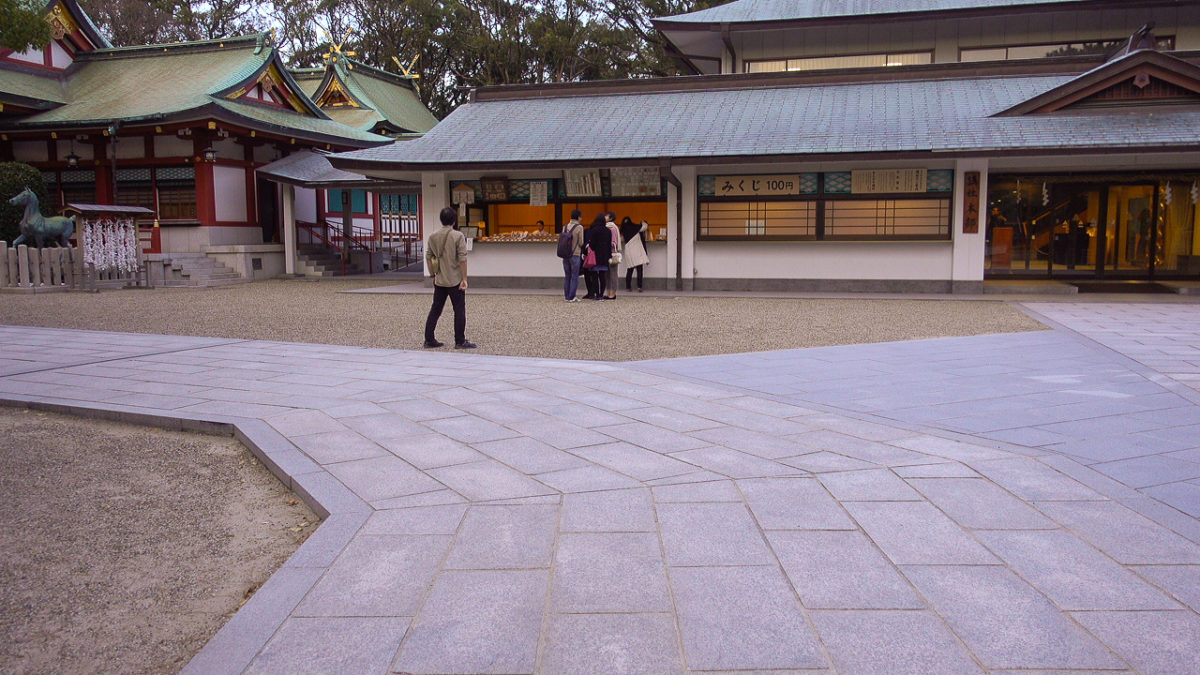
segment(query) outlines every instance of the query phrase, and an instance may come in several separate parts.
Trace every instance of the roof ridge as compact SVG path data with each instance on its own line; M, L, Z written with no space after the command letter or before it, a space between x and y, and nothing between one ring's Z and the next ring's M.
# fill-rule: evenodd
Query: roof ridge
M355 69L362 69L372 74L385 76L387 78L393 80L398 84L407 85L413 83L415 78L396 73L393 73L351 58L345 58L344 60L353 64Z
M270 32L261 32L247 35L199 41L168 43L106 48L78 54L77 60L83 61L104 59L127 58L161 55L165 52L176 54L215 51L244 46L275 48L270 41Z
M808 71L793 71L677 76L657 78L610 80L539 84L492 85L474 89L471 101L565 98L592 95L598 96L671 93L700 90L709 91L727 91L770 88L876 84L883 82L914 82L1050 76L1077 76L1090 70L1099 57L1090 55L1078 57L1059 57L1035 60L993 62L960 62L910 65L884 68L870 67Z

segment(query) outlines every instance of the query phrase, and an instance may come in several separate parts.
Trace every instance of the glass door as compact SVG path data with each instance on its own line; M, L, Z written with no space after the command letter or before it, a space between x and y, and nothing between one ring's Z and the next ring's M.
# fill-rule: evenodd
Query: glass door
M1157 220L1156 185L1114 185L1107 188L1105 229L1102 235L1104 239L1104 260L1103 269L1107 276L1143 278L1148 276L1153 265L1159 237L1154 224Z

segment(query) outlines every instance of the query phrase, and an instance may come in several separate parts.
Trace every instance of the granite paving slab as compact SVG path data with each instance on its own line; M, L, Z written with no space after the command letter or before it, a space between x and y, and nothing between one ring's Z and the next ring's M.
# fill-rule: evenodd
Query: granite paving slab
M235 435L325 519L318 530L200 652L183 672L493 673L632 672L1199 672L1200 498L1200 402L1192 349L1200 346L1200 322L1192 305L1066 303L1027 305L1053 327L1047 331L616 364L0 326L3 353L52 340L68 346L59 354L0 361L0 400L15 405Z

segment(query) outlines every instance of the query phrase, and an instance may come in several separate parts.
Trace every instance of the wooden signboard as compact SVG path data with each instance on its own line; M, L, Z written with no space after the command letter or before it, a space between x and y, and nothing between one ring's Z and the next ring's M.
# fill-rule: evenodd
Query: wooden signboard
M509 197L508 192L508 182L506 178L502 177L483 177L481 180L481 189L484 201L491 202L498 202L507 201Z
M563 171L566 193L568 197L599 197L603 195L600 173L598 169L568 169Z
M623 167L610 168L611 193L613 197L626 197L661 196L661 179L657 168Z
M851 172L852 188L852 193L857 194L886 193L925 193L927 188L927 169L884 169L882 170L856 170Z
M715 176L714 187L714 195L719 196L740 196L787 195L801 195L801 182L799 174L784 174L782 175L723 175Z
M964 193L963 234L974 234L979 232L980 210L980 194L981 174L977 171L964 172Z

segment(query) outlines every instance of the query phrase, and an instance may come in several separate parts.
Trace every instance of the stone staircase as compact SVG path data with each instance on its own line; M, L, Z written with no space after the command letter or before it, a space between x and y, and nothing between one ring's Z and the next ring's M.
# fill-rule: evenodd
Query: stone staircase
M340 253L331 249L305 247L298 250L297 255L297 273L304 276L321 277L342 276L342 266ZM359 265L354 263L347 263L345 270L345 275L353 275L366 273Z
M169 255L147 256L147 263L152 285L191 287L212 287L243 283L249 281L223 264L201 253L174 253Z

